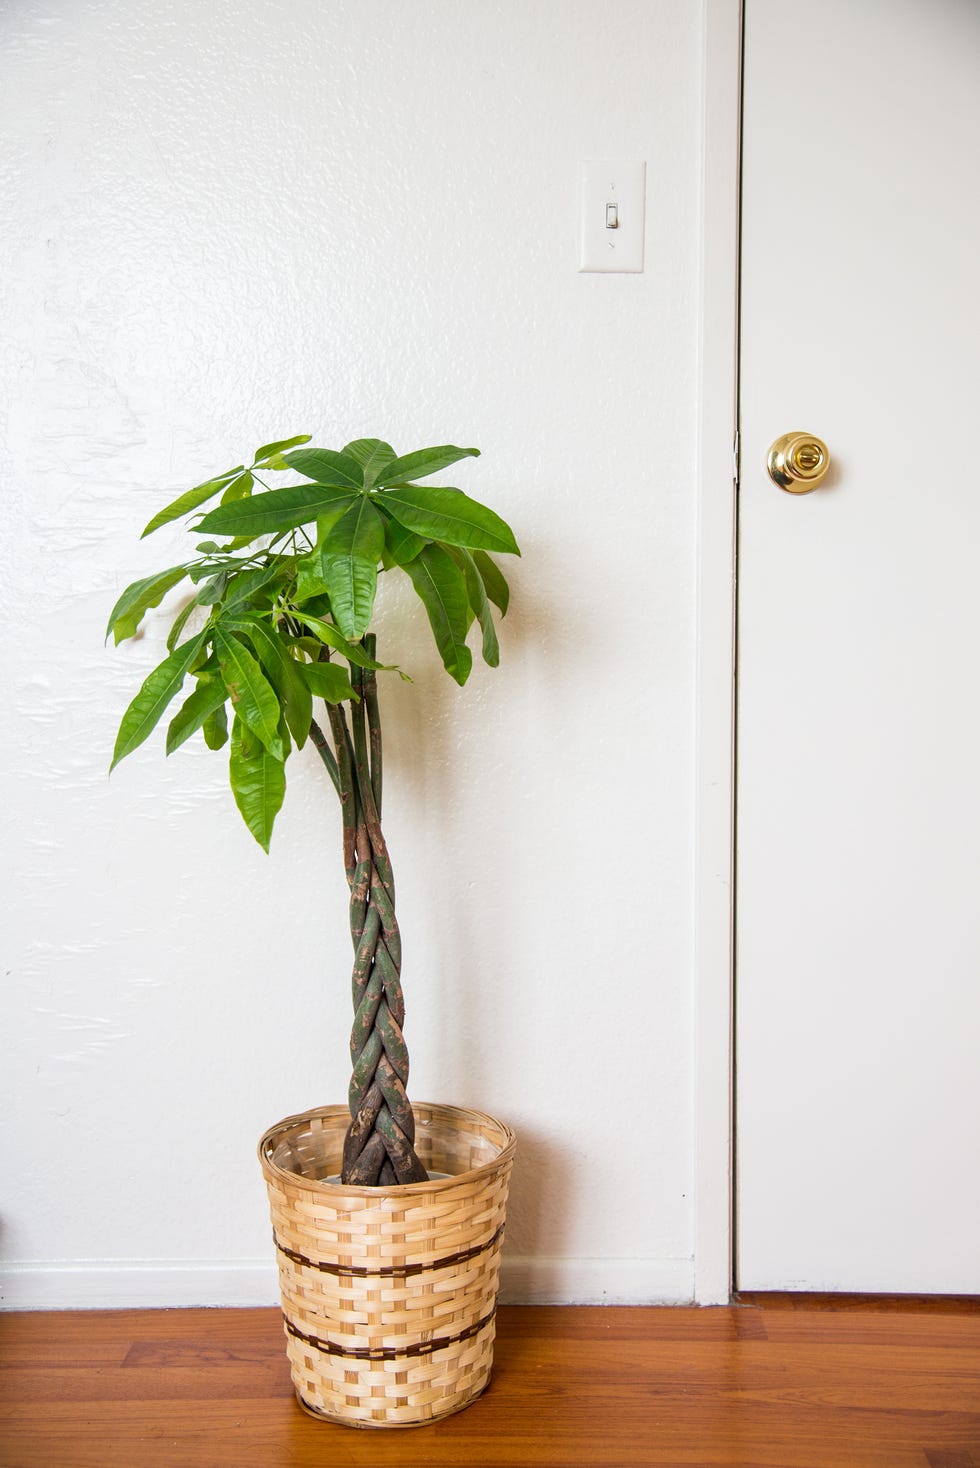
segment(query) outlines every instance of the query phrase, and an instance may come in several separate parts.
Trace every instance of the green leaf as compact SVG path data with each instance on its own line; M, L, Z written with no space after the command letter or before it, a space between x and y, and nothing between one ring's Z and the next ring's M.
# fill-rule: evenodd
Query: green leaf
M325 449L315 448L297 450L284 456L290 466L306 477L320 484L356 490L362 489L364 481L362 467L358 460L347 454Z
M216 711L224 705L228 695L221 679L210 677L198 679L198 685L185 702L169 725L166 744L166 752L168 756L203 726Z
M383 498L386 511L408 529L423 537L469 548L520 554L516 541L508 525L492 511L459 491L448 487L402 485L388 491Z
M174 650L144 681L139 691L123 715L116 741L110 771L123 759L146 740L155 727L166 708L179 690L188 670L205 644L207 634L203 632Z
M385 442L377 439L368 438L354 441L345 446L343 453L355 459L362 467L364 488L370 490L374 485L381 470L394 461L396 457L393 447Z
M353 507L349 500L345 498L327 512L317 517L317 545L321 547L337 524ZM367 502L364 496L358 496L353 505Z
M385 523L367 496L362 495L357 497L320 543L319 548L324 558L328 556L351 556L377 563L383 551L385 542Z
M253 748L246 729L236 717L231 740L229 768L230 782L235 801L248 828L264 850L268 853L275 819L283 803L286 781L284 764L261 746Z
M166 643L168 651L172 652L175 648L186 623L198 604L196 598L190 598L187 603L176 615L169 631Z
M227 712L224 702L222 705L206 718L202 726L202 730L207 747L212 750L219 750L228 741L228 731Z
M237 636L226 634L220 626L215 631L214 640L223 678L236 713L261 741L270 754L281 761L286 755L278 731L280 708L277 696L258 663Z
M303 666L290 656L281 640L264 620L256 616L243 616L233 619L224 619L222 626L247 636L278 696L286 723L298 747L302 748L308 736L312 717L312 702L309 688L303 676Z
M499 644L483 579L471 553L463 548L456 548L452 554L463 573L469 603L479 622L483 633L482 650L484 661L493 668L499 665Z
M302 602L325 595L327 588L323 579L321 557L316 554L304 557L297 563L296 601Z
M278 727L279 735L284 747L285 756L283 763L292 751L292 744L288 724L285 717L285 713L281 712L280 722Z
M342 502L346 506L353 498L348 490L321 484L306 484L268 491L212 510L200 523L197 529L218 534L253 537L288 530L310 523Z
M381 485L427 477L467 457L478 457L480 452L477 448L460 448L450 445L446 445L419 450L390 462L378 476L377 483Z
M396 458L395 452L391 445L377 438L364 438L347 443L342 450L344 455L355 459L362 468L375 459L379 457L385 458L388 463Z
M265 444L258 448L255 453L254 460L256 465L267 458L283 453L287 450L310 441L311 435L307 434L302 434L287 439Z
M312 717L312 708L309 689L303 677L302 670L303 665L291 657L283 649L279 666L274 666L270 660L268 672L280 695L285 720L298 748L302 748L308 738Z
M461 687L465 682L472 668L472 655L465 643L469 606L465 582L462 573L447 551L440 546L428 545L405 569L426 609L438 649L446 669Z
M355 665L375 670L394 671L392 666L382 664L374 660L360 647L348 641L334 625L308 613L302 609L298 609L295 614L298 620L311 628L321 642L340 652L347 660Z
M213 605L221 600L228 580L228 572L221 570L202 585L197 593L197 602L202 605Z
M479 570L489 598L498 608L503 616L507 613L509 602L509 586L503 574L485 551L474 550L473 559Z
M143 531L140 538L144 538L163 525L191 512L216 494L231 480L241 473L244 466L240 465L233 469L203 483L186 492L154 516Z
M328 661L300 665L302 673L312 693L331 703L338 703L348 699L357 701L358 697L347 674L341 666Z
M329 598L323 590L318 594L303 598L303 604L304 614L308 613L317 618L326 619L330 617L331 613Z
M251 472L245 472L232 481L225 491L220 502L223 505L238 501L250 495L254 484L254 480Z
M283 565L276 560L270 563L251 569L230 577L228 590L223 602L223 612L242 606L247 602L256 598L257 594L283 573Z
M217 573L237 564L232 558L219 558L215 557L203 562L192 564L188 567L187 574L196 585L213 578Z
M385 526L385 554L392 564L404 567L417 556L427 542L423 538L408 530L396 520L384 513ZM379 496L378 507L384 512L384 503Z
M354 641L360 638L370 623L377 587L377 564L384 547L384 523L366 495L359 495L329 531L319 546L322 581L330 598L331 611L343 634Z
M132 583L118 599L110 615L105 634L106 638L113 632L115 645L135 634L146 611L160 603L167 592L187 575L187 568L181 564Z
M324 555L322 563L324 581L327 587L333 616L343 635L350 640L356 641L363 636L370 624L377 588L377 559L368 560L354 555Z

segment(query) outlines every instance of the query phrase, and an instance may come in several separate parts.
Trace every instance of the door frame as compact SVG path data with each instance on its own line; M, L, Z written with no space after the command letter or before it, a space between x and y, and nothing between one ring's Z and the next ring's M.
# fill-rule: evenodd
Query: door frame
M701 236L697 571L694 934L694 1296L699 1305L727 1303L734 1291L735 1192L734 1071L735 795L737 464L742 17L742 0L703 0Z

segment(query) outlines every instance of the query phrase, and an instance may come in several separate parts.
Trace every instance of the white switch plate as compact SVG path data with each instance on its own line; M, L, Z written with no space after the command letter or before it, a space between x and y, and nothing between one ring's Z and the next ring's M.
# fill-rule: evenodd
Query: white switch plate
M634 273L643 272L645 219L645 162L613 161L590 161L582 164L581 189L581 223L580 272L623 272ZM616 205L617 228L607 228L607 207L610 203Z

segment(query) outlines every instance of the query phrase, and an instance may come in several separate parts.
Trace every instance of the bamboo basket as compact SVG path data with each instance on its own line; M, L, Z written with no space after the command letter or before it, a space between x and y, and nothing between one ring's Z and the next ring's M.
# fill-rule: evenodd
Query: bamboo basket
M480 1111L415 1102L417 1154L431 1176L428 1182L394 1187L346 1187L337 1182L349 1112L345 1106L327 1107L282 1121L263 1134L258 1153L268 1189L279 1270L285 1330L293 1384L300 1405L315 1416L359 1427L421 1426L461 1410L485 1389L491 1373L499 1267L508 1186L516 1142L511 1130Z

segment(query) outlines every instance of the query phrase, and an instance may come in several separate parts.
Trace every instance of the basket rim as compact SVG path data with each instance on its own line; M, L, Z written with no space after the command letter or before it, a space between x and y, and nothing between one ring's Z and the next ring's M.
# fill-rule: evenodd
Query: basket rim
M499 1152L486 1162L465 1172L412 1184L368 1185L351 1185L307 1178L274 1162L270 1154L271 1145L283 1133L298 1125L320 1118L349 1118L348 1106L342 1104L330 1105L310 1109L284 1118L267 1129L258 1142L257 1152L260 1163L267 1176L280 1178L294 1184L298 1182L328 1197L379 1199L392 1194L406 1198L450 1190L509 1163L514 1157L517 1138L513 1129L490 1114L473 1108L433 1102L420 1101L412 1104L417 1108L426 1108L441 1115L444 1120L471 1118L499 1130L505 1139Z

